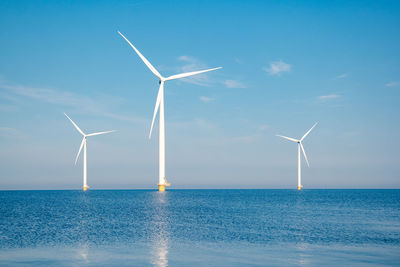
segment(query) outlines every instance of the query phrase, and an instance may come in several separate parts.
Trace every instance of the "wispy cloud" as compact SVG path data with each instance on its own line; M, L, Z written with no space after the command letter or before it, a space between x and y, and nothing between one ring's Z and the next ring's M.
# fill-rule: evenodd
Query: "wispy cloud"
M90 97L66 91L44 88L39 88L15 84L11 84L0 80L0 88L3 92L0 94L0 98L7 99L15 99L14 103L21 104L23 103L19 99L31 99L45 103L52 104L68 109L73 109L80 112L101 115L107 117L134 122L141 122L145 120L137 117L133 117L118 114L112 111L111 112L112 106L117 106L126 100L122 98L109 95L100 94Z
M195 119L184 121L170 121L168 124L173 125L173 129L174 129L178 132L184 132L187 134L193 134L195 133L196 135L202 132L206 132L210 135L218 135L219 131L218 126L214 124L210 121L202 118L195 118ZM190 132L190 131L194 131L195 132Z
M242 62L239 58L235 57L234 60L236 63L241 64L242 64Z
M200 100L205 103L209 103L215 100L214 98L203 96L202 97L201 95Z
M14 128L8 127L0 127L0 136L8 138L23 139L26 137L22 132Z
M341 74L337 76L334 78L335 80L339 79L343 79L349 76L348 75L347 73L342 73L344 74Z
M228 88L246 88L246 85L239 81L235 80L226 80L222 83Z
M394 81L390 82L386 84L385 85L385 86L390 87L394 87L400 85L400 82L397 82Z
M336 94L331 94L327 95L319 96L318 99L323 100L336 99L341 97L340 95Z
M291 71L291 65L280 60L280 61L271 62L269 66L270 67L264 67L263 70L271 75L275 75L280 76L281 74L282 73Z
M88 104L88 106L91 106L92 102L91 98L79 97L75 94L68 92L58 91L50 89L36 88L27 86L19 85L13 85L0 83L0 88L8 91L16 95L31 98L45 102L55 104L74 106L83 106L84 104Z
M194 131L197 136L199 134L203 137L208 136L206 139L211 142L216 146L221 146L233 144L243 144L254 143L260 138L261 134L250 134L236 135L233 131L226 132L222 129L221 129L219 124L217 124L205 119L197 118L192 120L181 122L174 121L170 122L174 129L179 132L184 132L191 135L191 138L193 138L193 134L189 131ZM212 137L211 139L207 138Z
M196 65L199 64L199 60L194 57L186 55L181 55L183 56L179 56L178 59L180 61L186 62L192 64Z
M179 57L178 56L178 60L184 63L184 65L180 67L176 70L180 73L196 71L207 69L209 68L205 63L200 60L196 58L191 56L184 55ZM215 83L215 81L210 79L208 73L203 73L205 74L200 74L181 79L179 80L182 81L203 86L209 86L214 83Z
M253 135L250 135L238 136L227 138L224 139L224 142L229 143L252 143L256 141L259 137L258 133Z

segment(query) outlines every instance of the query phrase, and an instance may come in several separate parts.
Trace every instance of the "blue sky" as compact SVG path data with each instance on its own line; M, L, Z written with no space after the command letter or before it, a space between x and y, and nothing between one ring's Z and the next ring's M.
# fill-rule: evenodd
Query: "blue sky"
M0 1L0 189L61 189L80 188L82 183L82 161L72 165L81 140L80 136L63 114L67 113L86 132L116 129L116 133L88 139L88 183L94 188L155 188L158 172L157 126L152 140L147 139L159 82L117 32L121 31L149 60L165 76L187 71L222 66L222 70L185 80L167 82L166 87L166 174L174 188L296 188L296 144L279 139L275 134L299 138L318 120L318 125L303 142L312 168L307 168L303 161L303 184L305 188L400 188L399 124L400 104L400 3L396 1L239 1L66 1Z

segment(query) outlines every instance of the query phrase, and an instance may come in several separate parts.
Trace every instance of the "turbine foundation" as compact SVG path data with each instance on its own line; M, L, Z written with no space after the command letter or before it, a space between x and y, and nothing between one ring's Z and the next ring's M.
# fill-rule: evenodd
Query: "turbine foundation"
M83 189L83 191L87 191L87 190L89 187L88 186L84 186Z
M299 190L301 190L303 186L301 185L296 188Z
M168 186L170 186L170 183L167 183L163 184L157 184L159 188L159 192L164 192L165 191L165 187Z

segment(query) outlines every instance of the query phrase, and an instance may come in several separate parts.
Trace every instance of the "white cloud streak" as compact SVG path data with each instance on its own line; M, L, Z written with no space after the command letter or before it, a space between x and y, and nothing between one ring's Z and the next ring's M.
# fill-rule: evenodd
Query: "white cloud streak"
M83 113L101 115L107 117L136 123L145 121L143 118L133 117L117 114L110 111L110 106L114 105L118 105L125 101L124 99L119 97L108 95L97 95L94 97L89 97L66 91L43 88L38 88L20 85L11 84L0 81L0 88L3 92L0 94L0 98L7 99L15 99L17 104L21 104L20 97L36 100L38 101L55 105L65 108L69 108Z
M327 95L319 96L318 99L323 100L336 99L341 97L340 95L334 94L329 94L331 95Z
M348 75L347 73L342 73L344 74L341 74L335 77L335 80L339 79L343 79L349 76Z
M203 96L201 96L200 99L203 103L209 103L215 100L214 98Z
M209 67L200 60L196 58L191 56L184 55L179 57L178 56L178 60L186 64L178 68L178 73L182 73L196 71L203 70L209 68ZM185 82L202 86L209 86L214 83L216 82L210 79L208 74L204 73L205 74L200 74L178 80Z
M239 81L235 80L226 80L222 83L226 86L224 87L231 88L246 88L246 85Z
M259 137L258 133L253 135L236 136L234 137L226 138L221 142L224 143L230 143L234 144L243 143L252 143L256 141Z
M264 67L263 70L271 75L275 75L280 76L281 74L282 73L291 71L291 65L280 60L280 61L271 62L269 67Z
M394 87L400 85L400 83L398 82L393 81L391 82L390 82L384 85L387 87Z
M0 127L0 136L8 138L22 139L26 137L22 132L14 128L8 127Z

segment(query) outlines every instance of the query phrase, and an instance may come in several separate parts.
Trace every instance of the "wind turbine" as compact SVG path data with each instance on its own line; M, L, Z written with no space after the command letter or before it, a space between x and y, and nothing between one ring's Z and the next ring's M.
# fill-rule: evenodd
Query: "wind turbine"
M160 110L159 123L159 184L158 182L159 191L165 191L165 187L170 185L167 181L165 175L165 128L164 105L164 83L167 81L191 76L215 70L220 69L221 67L197 71L178 74L167 77L163 77L140 52L136 48L123 34L118 31L118 32L128 43L131 46L141 59L151 71L155 75L158 77L160 86L158 92L150 131L149 138L151 138L151 136L155 118L157 114L158 110Z
M93 136L110 133L116 131L114 130L110 131L98 132L89 134L85 134L69 116L65 113L64 112L65 115L71 122L78 131L83 137L78 153L75 160L75 165L77 161L83 147L84 152L83 157L83 191L86 191L89 187L87 184L87 150L86 146L87 140L86 142L87 137Z
M280 135L275 135L283 138L297 143L298 145L298 184L297 189L299 190L303 187L301 183L301 155L300 150L302 150L303 154L309 168L309 164L302 142L305 138L318 123L315 123L304 135L300 140Z

